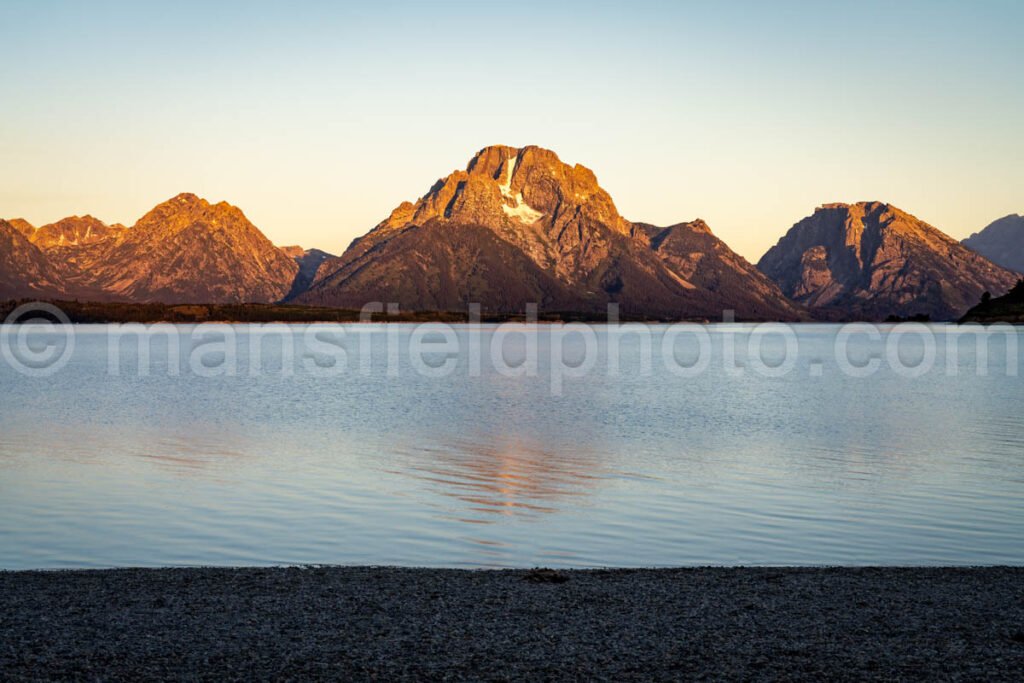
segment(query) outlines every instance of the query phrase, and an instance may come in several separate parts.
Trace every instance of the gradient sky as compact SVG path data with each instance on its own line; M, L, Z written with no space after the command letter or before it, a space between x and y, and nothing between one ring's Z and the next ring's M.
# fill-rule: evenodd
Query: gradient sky
M1007 213L1024 213L1024 3L1019 0L891 2L407 2L203 3L1 0L0 33L6 57L0 62L0 217L22 216L38 225L79 213L130 225L152 206L184 190L238 205L273 241L341 251L404 200L414 200L483 146L539 144L593 169L626 218L664 224L701 217L737 251L754 261L794 223L824 202L875 199L893 203L961 239Z

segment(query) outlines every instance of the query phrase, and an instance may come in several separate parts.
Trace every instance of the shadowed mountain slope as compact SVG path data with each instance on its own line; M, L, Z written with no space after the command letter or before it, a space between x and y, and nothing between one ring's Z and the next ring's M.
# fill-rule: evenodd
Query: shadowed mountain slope
M972 235L961 242L966 246L992 261L996 264L1019 273L1024 273L1024 216L1012 214L995 221L979 232Z

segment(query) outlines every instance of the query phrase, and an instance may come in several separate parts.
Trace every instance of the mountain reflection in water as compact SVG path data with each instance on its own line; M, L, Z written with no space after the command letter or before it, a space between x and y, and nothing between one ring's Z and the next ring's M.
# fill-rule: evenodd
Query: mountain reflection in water
M528 440L511 436L458 439L442 445L408 446L398 449L397 468L388 469L388 473L413 477L433 492L455 502L447 512L462 515L461 520L472 523L492 523L495 515L513 515L529 517L557 512L565 499L585 497L607 479L621 474L609 468L599 454L585 447L555 452ZM575 500L574 505L584 505L586 501Z

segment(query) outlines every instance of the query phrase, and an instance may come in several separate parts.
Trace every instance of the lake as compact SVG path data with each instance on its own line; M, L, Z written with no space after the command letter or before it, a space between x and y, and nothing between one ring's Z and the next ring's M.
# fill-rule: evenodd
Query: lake
M6 344L21 344L21 357L44 353L47 342L67 352L51 374L21 370L15 354L0 359L0 568L214 565L340 564L474 567L736 565L939 565L1024 563L1024 388L1019 377L1021 331L991 335L983 359L971 334L950 349L955 326L844 328L834 325L796 325L789 333L746 325L568 329L552 326L426 327L373 324L262 329L255 326L165 326L116 338L111 326L75 326L72 349L60 331L8 331Z

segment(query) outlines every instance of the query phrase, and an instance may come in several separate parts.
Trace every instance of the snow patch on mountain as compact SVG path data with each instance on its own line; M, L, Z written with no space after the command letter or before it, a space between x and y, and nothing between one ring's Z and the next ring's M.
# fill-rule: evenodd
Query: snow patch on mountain
M505 169L504 182L499 184L500 191L506 202L502 207L505 214L509 217L520 221L526 224L533 224L542 218L544 214L525 203L522 193L513 193L511 188L513 176L519 160L519 155L505 160Z

